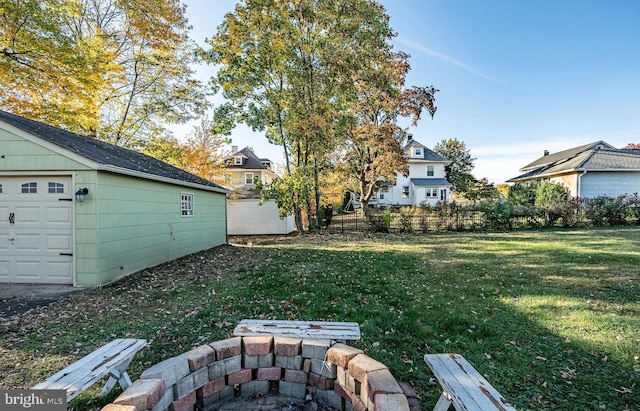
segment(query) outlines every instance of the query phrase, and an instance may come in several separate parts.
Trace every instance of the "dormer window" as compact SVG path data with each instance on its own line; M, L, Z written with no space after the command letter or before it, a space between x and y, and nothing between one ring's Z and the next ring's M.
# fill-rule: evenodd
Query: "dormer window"
M234 165L242 165L242 157L234 157Z
M419 158L423 157L423 149L419 147L417 147L413 149L413 157L415 158Z

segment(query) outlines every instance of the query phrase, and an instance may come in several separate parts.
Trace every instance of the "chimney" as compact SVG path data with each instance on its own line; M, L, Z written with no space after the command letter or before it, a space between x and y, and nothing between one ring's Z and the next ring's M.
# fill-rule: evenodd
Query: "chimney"
M544 150L543 155L544 156L545 156L549 155L549 151L548 150Z
M232 144L231 149L232 154L234 154L238 152L238 146L233 145Z

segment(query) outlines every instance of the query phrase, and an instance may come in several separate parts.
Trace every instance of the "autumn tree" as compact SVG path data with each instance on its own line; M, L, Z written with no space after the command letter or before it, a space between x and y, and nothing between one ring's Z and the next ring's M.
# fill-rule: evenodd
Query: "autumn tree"
M103 76L109 69L110 53L104 49L105 36L95 36L79 41L68 28L73 15L77 11L73 2L62 0L0 0L0 91L0 106L4 109L20 115L85 134L90 130L96 130L99 124L100 90L104 88Z
M478 193L479 187L483 186L482 181L478 182L471 173L473 169L476 158L472 157L464 142L456 138L452 139L445 139L436 144L433 151L452 162L445 167L446 178L452 186L451 188L453 192L463 194L473 191Z
M166 124L180 123L196 118L206 107L204 87L194 77L192 65L196 58L195 46L188 36L189 28L182 3L171 0L0 0L0 83L0 104L10 111L122 146L140 149L149 139L170 136Z
M296 1L246 0L237 5L233 13L227 14L216 35L208 41L212 48L206 52L207 61L220 66L214 82L230 103L218 108L216 118L227 127L234 126L227 120L230 116L259 130L265 130L267 137L271 142L282 145L285 153L287 172L276 184L293 191L280 194L277 200L280 207L290 207L296 217L296 227L302 232L302 210L306 209L309 216L321 205L320 192L320 171L328 155L343 141L351 116L349 109L359 96L354 81L364 68L387 62L388 42L393 35L384 8L373 0L300 0ZM312 176L313 188L310 192L301 180ZM319 213L315 213L315 225L320 226Z
M404 88L405 79L410 67L407 54L401 52L393 53L390 45L386 43L386 50L376 60L376 65L363 67L354 79L356 98L349 112L352 117L352 121L347 129L344 150L343 166L347 171L349 176L357 181L359 198L364 210L375 193L380 182L390 182L394 183L398 172L407 174L407 161L403 149L406 132L396 123L400 117L411 117L413 126L417 124L424 109L432 117L435 113L435 95L437 91L433 86Z
M150 155L209 181L223 177L226 169L225 160L230 153L223 148L230 143L230 140L215 133L210 119L204 115L183 144L175 138L153 138L149 140L142 151Z

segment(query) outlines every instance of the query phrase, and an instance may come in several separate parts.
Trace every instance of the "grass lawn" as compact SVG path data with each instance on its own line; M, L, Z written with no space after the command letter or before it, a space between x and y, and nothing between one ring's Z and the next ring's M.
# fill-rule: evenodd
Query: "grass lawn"
M199 345L228 337L241 318L257 318L359 322L363 340L349 343L389 366L396 379L414 384L424 410L432 409L440 393L422 356L427 353L455 352L464 355L517 409L590 410L639 410L640 404L640 228L625 228L527 231L503 233L458 233L418 235L368 234L323 235L245 239L241 243L219 247L140 272L118 282L0 322L0 388L28 388L113 338L132 336L149 340L152 345L139 353L129 369L132 380L153 364ZM92 398L100 389L96 386L73 403L80 409L99 409L103 403Z

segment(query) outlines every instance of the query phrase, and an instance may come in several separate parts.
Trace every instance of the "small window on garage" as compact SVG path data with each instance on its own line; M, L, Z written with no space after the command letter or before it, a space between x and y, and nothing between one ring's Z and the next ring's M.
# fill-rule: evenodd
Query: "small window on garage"
M64 185L63 183L53 182L48 182L48 194L64 193Z
M181 196L181 216L186 217L191 217L194 215L194 211L193 194L191 193L182 193Z
M3 192L3 187L1 183L0 185L0 194L4 193Z
M30 183L26 183L22 184L21 189L21 193L26 194L32 194L37 193L37 182L28 182Z

